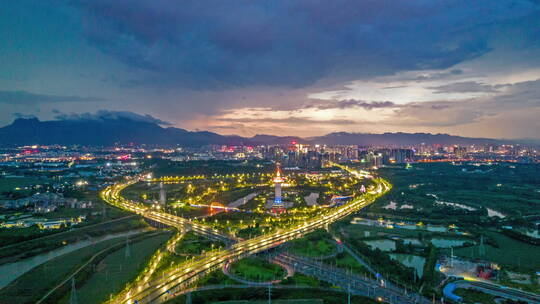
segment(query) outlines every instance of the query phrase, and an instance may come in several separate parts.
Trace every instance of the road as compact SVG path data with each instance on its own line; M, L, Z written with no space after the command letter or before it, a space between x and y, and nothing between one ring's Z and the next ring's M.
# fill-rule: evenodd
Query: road
M38 304L45 303L48 297L58 289L66 284L74 277L83 270L99 256L113 248L119 248L119 244L121 247L122 245L117 243L103 249L95 254L83 264L79 266L76 270L61 282L54 287L50 290L39 300L35 303ZM155 236L164 232L157 231L147 236L150 237Z
M210 252L172 271L166 275L152 280L136 284L127 291L117 296L111 303L163 303L190 286L194 282L214 270L221 268L227 261L235 260L273 248L293 239L299 238L317 229L322 228L355 212L374 202L377 198L390 190L391 186L388 182L382 179L373 179L376 186L366 195L356 198L341 206L330 209L308 221L288 229L280 229L273 233L246 240L237 239L206 226L194 223L186 219L148 208L140 204L121 198L120 191L137 181L135 178L124 183L114 185L102 191L102 198L109 203L116 206L144 216L167 225L191 229L196 232L218 238L228 238L238 242L224 249ZM355 172L352 175L364 177L363 173Z
M295 271L308 275L314 276L321 280L328 282L345 290L350 290L351 294L359 295L387 301L391 303L413 304L414 303L429 304L432 302L416 293L409 293L402 289L392 286L381 287L379 281L353 274L341 268L336 268L318 261L299 257L286 253L282 253L273 258L280 262L292 266Z
M528 303L535 304L540 304L540 295L530 293L519 290L485 282L462 280L451 282L458 288L469 288L474 289L496 296L502 297L513 300L518 301L524 301Z
M222 241L226 243L235 242L241 240L233 236L222 233L217 230L205 225L199 224L184 218L160 211L138 203L127 200L120 195L120 192L127 187L137 182L139 179L132 179L124 183L116 184L107 188L101 192L101 198L108 203L125 210L139 214L150 220L169 226L175 227L182 231L191 230L197 233L205 236L211 239Z

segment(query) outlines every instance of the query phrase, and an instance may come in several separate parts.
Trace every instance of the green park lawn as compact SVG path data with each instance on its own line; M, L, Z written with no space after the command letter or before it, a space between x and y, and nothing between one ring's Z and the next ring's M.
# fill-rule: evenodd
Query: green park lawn
M283 278L286 273L284 269L278 265L272 264L260 258L249 257L240 260L234 263L230 267L230 271L235 275L241 278L251 281L263 282Z
M308 257L316 257L325 256L329 255L333 253L337 250L334 241L330 239L328 234L321 230L319 230L314 232L307 235L303 238L291 241L290 244L289 251L294 254L301 256Z

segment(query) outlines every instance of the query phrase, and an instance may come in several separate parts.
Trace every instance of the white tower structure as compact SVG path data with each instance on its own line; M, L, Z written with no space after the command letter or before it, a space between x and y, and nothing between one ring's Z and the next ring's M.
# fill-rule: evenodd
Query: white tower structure
M160 190L159 203L164 206L166 203L166 194L165 190L163 186L163 182L160 182Z
M282 177L282 173L279 165L278 163L276 171L276 175L273 180L275 187L275 195L274 204L272 204L276 207L283 207L281 185L284 181L284 178Z

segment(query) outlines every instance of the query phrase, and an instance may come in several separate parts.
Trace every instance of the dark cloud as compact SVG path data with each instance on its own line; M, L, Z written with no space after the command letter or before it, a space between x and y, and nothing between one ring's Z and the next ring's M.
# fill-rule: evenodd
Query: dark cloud
M60 120L104 120L125 119L129 120L142 122L153 123L161 125L172 125L170 122L164 121L154 117L148 114L143 115L127 111L116 111L100 110L95 113L64 113L57 110L52 110L55 115L55 119Z
M540 79L536 79L536 80L520 82L512 84L504 84L505 89L504 93L494 96L490 101L492 105L496 105L499 110L503 111L515 109L525 109L529 108L540 107Z
M452 69L454 70L439 72L427 73L419 74L414 77L414 80L419 81L428 81L444 79L450 77L463 74L463 71L460 69Z
M345 80L387 75L406 70L444 69L490 51L488 39L507 23L520 28L522 17L537 13L537 6L526 0L493 4L489 0L475 1L415 1L297 0L254 1L190 0L183 1L155 0L112 1L108 0L77 0L84 19L86 37L94 46L130 66L147 72L145 76L129 83L136 86L148 85L212 89L234 88L253 85L301 87L313 84L321 80ZM540 21L529 18L526 29L540 26ZM459 74L460 70L452 70L449 74Z
M433 92L437 94L452 93L495 93L500 91L498 90L506 85L490 85L481 83L474 81L465 81L463 82L459 82L433 87L429 87L427 88L435 91Z
M29 114L25 114L17 112L12 114L16 119L32 119L37 118L37 116Z
M356 121L344 119L335 119L323 120L301 117L287 117L285 118L230 118L219 118L218 121L241 123L268 123L291 124L305 124L328 125L346 125L359 123Z
M396 108L401 106L389 101L374 101L370 102L359 100L351 99L346 100L332 101L322 100L318 100L312 101L306 106L303 108L316 108L321 110L334 109L339 109L362 108L368 110L384 108Z
M48 103L71 102L96 102L105 101L105 99L97 97L64 96L54 95L39 94L26 91L0 91L0 103L15 104L35 104Z
M453 102L446 101L434 102L412 103L405 105L400 108L395 110L393 118L384 123L388 125L436 127L449 127L472 123L480 120L487 114L478 106L482 103L472 100L467 101Z
M389 89L393 89L404 88L409 87L405 85L401 85L399 86L391 86L381 88L386 90Z
M447 104L433 104L429 107L431 107L431 109L436 110L441 110L450 108L451 106Z

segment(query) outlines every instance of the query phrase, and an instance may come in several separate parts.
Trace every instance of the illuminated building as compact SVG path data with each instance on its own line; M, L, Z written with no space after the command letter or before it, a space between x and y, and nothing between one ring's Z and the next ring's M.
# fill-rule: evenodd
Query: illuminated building
M281 199L281 185L285 180L282 175L281 169L277 163L276 171L276 175L273 180L274 182L274 195L275 193L274 202L272 205L272 209L275 211L279 212L283 212L285 207L284 208L283 202Z
M456 158L461 159L465 158L467 154L467 151L466 147L458 146L454 146L454 153L456 157Z
M275 188L275 196L274 200L273 207L278 208L283 208L283 204L281 194L282 196L281 189L281 185L284 181L284 177L283 179L282 174L279 164L278 163L276 170L276 174L273 180Z

